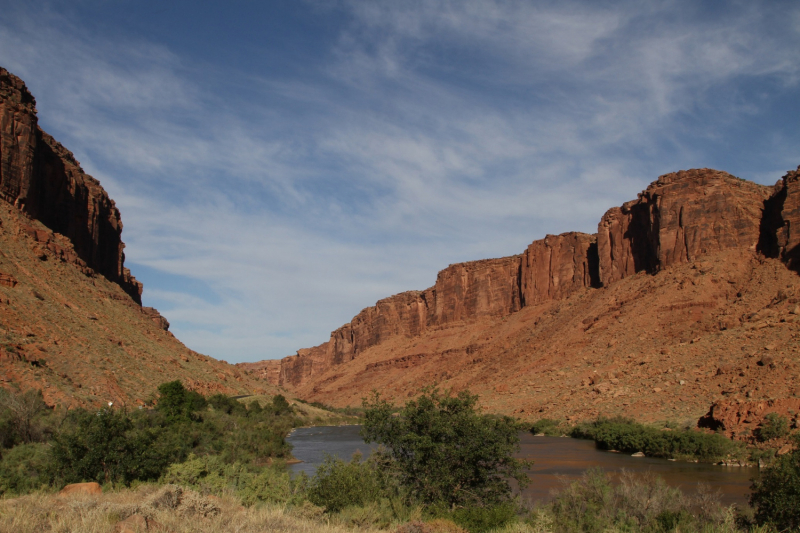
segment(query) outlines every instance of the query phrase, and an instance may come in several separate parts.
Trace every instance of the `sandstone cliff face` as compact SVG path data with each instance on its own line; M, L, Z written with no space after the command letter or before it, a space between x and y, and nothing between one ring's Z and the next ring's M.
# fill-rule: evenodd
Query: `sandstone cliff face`
M349 323L332 332L330 340L316 347L299 350L297 355L283 359L276 384L300 385L331 367L348 362L365 350L395 336L418 337L428 328L486 316L504 316L521 308L519 289L520 256L455 264L440 272L435 285L424 291L409 291L381 300L374 306L364 309Z
M534 241L523 254L520 275L522 305L526 306L539 304L549 300L561 299L578 290L598 286L597 241L596 236L572 232L556 236L548 235L545 239Z
M122 225L119 212L97 180L84 173L71 153L38 127L34 98L21 80L0 67L0 197L23 211L29 216L40 221L53 231L63 235L72 242L75 252L89 268L121 286L137 303L141 303L141 286L124 266L124 245L121 240Z
M800 270L800 166L797 170L788 172L775 187L774 202L774 209L781 215L777 218L776 231L776 252L787 264L793 270Z
M506 315L521 309L519 290L519 273L521 261L520 255L502 258L454 264L439 273L433 289L432 308L429 312L428 325L440 325L487 316Z
M693 260L703 255L729 249L755 250L759 240L764 203L770 196L770 188L744 181L724 172L707 169L695 169L661 176L633 201L608 211L601 220L598 230L599 278L605 286L640 271L653 271Z
M588 288L605 287L640 272L654 273L670 266L692 262L703 256L733 249L761 253L769 257L780 257L791 267L800 269L800 170L788 174L773 188L758 185L712 169L694 169L661 176L634 200L609 210L600 221L597 234L567 233L534 241L521 256L456 264L440 272L435 285L427 290L403 293L383 300L359 313L352 321L333 332L328 342L282 360L276 383L297 387L332 368L352 360L364 351L397 336L416 337L427 331L454 323L494 316L506 316L523 308L561 299Z

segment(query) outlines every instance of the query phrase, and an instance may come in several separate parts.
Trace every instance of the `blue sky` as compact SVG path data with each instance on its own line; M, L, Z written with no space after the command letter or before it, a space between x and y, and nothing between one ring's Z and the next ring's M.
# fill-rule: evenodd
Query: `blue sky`
M773 183L800 161L800 6L797 2L577 1L544 2L451 0L407 1L310 0L213 2L198 0L82 0L31 2L0 0L0 64L24 79L36 97L41 126L73 151L85 170L100 180L122 211L128 266L145 285L144 304L157 307L171 322L173 332L192 349L232 362L280 357L327 340L328 333L383 296L433 285L437 271L454 262L518 254L534 239L571 230L592 232L605 210L632 198L660 173L711 166L760 183Z

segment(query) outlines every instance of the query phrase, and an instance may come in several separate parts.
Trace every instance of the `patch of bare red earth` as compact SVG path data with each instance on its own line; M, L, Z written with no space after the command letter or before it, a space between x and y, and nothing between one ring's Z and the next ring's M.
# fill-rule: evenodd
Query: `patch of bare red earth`
M431 330L414 339L396 337L368 349L346 365L336 366L294 392L303 397L343 406L355 404L372 388L393 400L402 401L417 394L422 386L433 384L456 391L467 389L482 396L483 409L531 420L546 417L565 417L575 421L603 415L626 415L645 420L697 421L718 400L757 401L798 395L799 378L800 286L797 276L778 261L739 251L728 251L705 257L702 261L670 267L656 275L641 273L602 289L586 289L563 300L526 308L507 316L452 324Z

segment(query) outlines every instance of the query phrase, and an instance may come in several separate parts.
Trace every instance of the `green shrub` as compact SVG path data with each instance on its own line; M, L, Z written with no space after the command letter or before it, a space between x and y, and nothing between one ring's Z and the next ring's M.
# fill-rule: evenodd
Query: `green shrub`
M239 463L227 464L217 456L207 456L199 457L191 455L183 462L170 465L160 480L162 482L191 487L201 492L219 495L230 492L241 498L243 504L248 506L260 502L286 503L293 497L294 493L288 472L282 467L249 468Z
M47 414L50 410L44 401L41 390L30 389L22 393L17 394L0 388L0 435L0 446L8 448L20 443L42 442L49 437L46 424L42 424L42 417Z
M532 425L530 432L534 434L543 434L547 436L561 436L570 432L570 428L565 423L552 419L545 418L537 421Z
M786 437L789 433L789 422L787 418L776 413L768 413L765 417L761 425L758 429L758 437L760 441L764 442L772 439Z
M726 518L719 503L717 494L701 491L696 498L687 498L679 489L670 487L659 477L651 473L638 475L623 471L618 484L614 487L606 473L599 469L593 469L586 472L581 479L572 483L559 492L549 507L549 513L553 518L553 531L579 531L589 533L611 531L710 531L724 525Z
M757 523L764 525L771 525L780 531L796 530L800 528L800 451L796 450L788 454L778 457L770 467L763 470L760 476L751 487L752 492L750 502L756 508L755 517Z
M330 513L336 513L348 507L365 505L379 500L383 497L390 497L387 488L387 480L384 472L379 469L377 462L368 460L362 461L362 456L357 452L349 462L327 455L309 482L307 497L313 504L323 507Z
M51 482L50 472L51 468L50 463L49 445L42 443L19 444L5 453L0 461L0 495L9 494L25 494L46 486Z
M616 450L629 453L642 452L647 456L664 458L691 457L710 462L725 458L733 454L738 455L743 454L743 445L718 434L710 434L694 430L662 430L637 423L629 419L619 418L608 419L601 418L594 422L582 424L572 430L571 436L578 438L586 438L594 440L599 448Z
M458 525L472 533L482 533L501 528L512 522L517 521L517 506L512 502L504 502L499 504L485 507L480 507L476 506L457 509L449 514L449 517Z
M171 422L186 420L191 420L193 412L203 409L206 405L206 401L204 397L198 393L186 390L180 380L174 381L161 384L158 388L159 396L157 407L167 418Z
M148 429L136 430L126 413L104 409L93 413L82 410L73 411L67 428L54 438L51 450L55 477L68 483L86 481L130 483L135 480L157 479L169 461L170 453L164 453L165 449L153 445L157 439L157 432Z
M487 416L479 413L476 406L478 397L463 391L453 398L434 389L425 391L415 401L409 401L397 416L393 416L393 408L375 392L371 400L364 400L365 414L362 435L367 442L377 442L385 445L402 484L418 502L426 504L443 504L447 507L458 506L489 506L501 503L511 498L510 480L514 478L523 488L529 481L523 469L528 463L514 458L512 454L519 449L519 424L509 417Z

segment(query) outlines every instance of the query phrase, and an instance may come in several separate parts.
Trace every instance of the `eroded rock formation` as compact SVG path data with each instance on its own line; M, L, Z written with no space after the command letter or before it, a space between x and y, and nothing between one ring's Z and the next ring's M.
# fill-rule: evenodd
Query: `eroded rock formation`
M519 256L455 264L440 272L435 285L427 290L402 293L385 299L359 313L352 321L333 332L329 341L281 360L279 372L269 373L276 384L298 387L331 368L350 361L369 348L396 336L415 337L430 329L489 316L505 316L527 307L565 298L579 291L606 286L640 272L654 273L669 266L696 261L699 257L732 249L758 251L770 257L780 257L792 268L800 266L800 182L800 170L789 173L774 187L761 186L713 169L695 169L662 175L634 200L606 212L599 223L597 234L567 233L535 241Z
M122 224L118 209L97 180L84 173L73 154L39 128L34 99L22 80L0 67L0 197L71 241L75 253L89 268L121 286L137 303L141 303L141 286L124 266L124 245L121 240Z
M653 271L681 263L686 263L706 254L734 248L755 250L760 238L760 230L765 201L770 197L771 188L742 180L727 173L709 169L694 169L661 176L633 201L608 211L603 217L598 228L599 277L602 284L607 285L640 271Z

